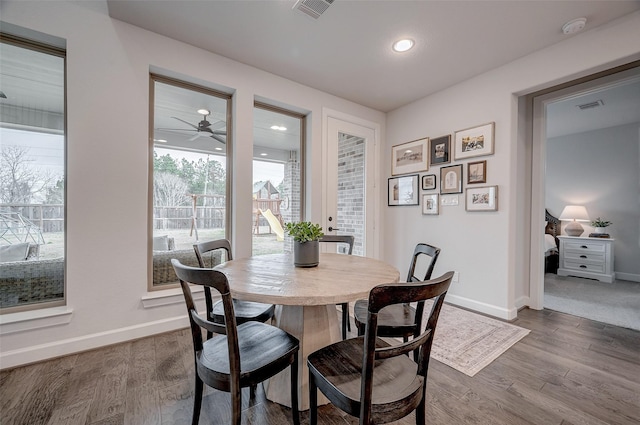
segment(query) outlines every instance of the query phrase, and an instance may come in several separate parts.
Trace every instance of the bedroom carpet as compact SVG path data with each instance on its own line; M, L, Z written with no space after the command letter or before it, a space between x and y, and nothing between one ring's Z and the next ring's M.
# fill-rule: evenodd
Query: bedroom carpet
M554 274L545 274L544 307L553 310L613 325L636 330L640 330L640 282L617 280L612 283L606 283L584 278L558 276Z
M432 348L431 357L469 376L473 376L503 353L531 331L508 323L444 304L439 317ZM426 305L424 310L428 311L430 307Z

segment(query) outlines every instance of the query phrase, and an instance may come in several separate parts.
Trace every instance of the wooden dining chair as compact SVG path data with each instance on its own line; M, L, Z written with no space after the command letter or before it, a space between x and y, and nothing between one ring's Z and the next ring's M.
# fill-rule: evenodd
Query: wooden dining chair
M318 388L334 406L359 419L360 424L388 423L399 419L416 410L416 425L425 425L427 371L434 334L442 305L454 272L448 272L442 276L425 282L384 284L374 287L369 293L367 321L365 335L338 342L314 352L308 356L310 401L309 425L317 425L317 394ZM396 303L423 302L428 299L434 299L425 328L414 338L409 341L397 342L393 345L380 338L378 322L381 310ZM412 351L419 353L416 359L406 355Z
M324 235L318 242L333 243L340 243L348 245L348 249L347 254L352 256L355 239L353 235ZM342 335L343 341L347 336L347 331L351 331L350 321L349 316L349 302L339 304L341 305L342 320Z
M238 300L234 299L233 302L237 325L250 321L266 322L273 317L275 310L274 304L268 304ZM209 267L213 267L212 260L207 266L206 255L218 250L223 250L226 254L227 261L233 260L232 255L230 242L226 239L220 239L202 242L193 245L198 262L201 268ZM207 319L215 323L224 324L224 308L221 300L211 305L212 299L210 295L206 297ZM207 339L212 336L211 332L207 331ZM205 292L209 291L208 287L204 287Z
M378 314L378 331L381 336L390 337L402 337L406 342L410 336L417 336L420 331L424 307L424 301L416 303L415 308L407 303L393 305L386 308ZM440 252L439 248L423 243L419 243L415 247L410 264L406 283L421 282L430 279ZM368 312L366 300L359 300L355 302L354 311L354 320L358 331L358 335L364 335L367 322L367 314ZM421 266L426 266L424 275L416 276L416 270L419 262ZM420 259L426 259L428 263L423 265Z
M195 386L194 405L192 425L198 424L202 401L204 384L208 386L231 394L232 424L239 425L241 421L242 396L241 388L254 386L290 367L292 412L294 424L299 425L298 398L298 363L299 341L288 333L274 326L260 322L253 321L237 324L228 281L224 273L208 268L197 268L183 265L177 259L171 259L172 265L179 279L186 302L192 335L195 363ZM189 284L200 285L218 292L222 298L225 319L222 324L213 322L203 317L197 312ZM202 335L202 328L216 335L204 341ZM205 293L205 298L210 298L210 291Z

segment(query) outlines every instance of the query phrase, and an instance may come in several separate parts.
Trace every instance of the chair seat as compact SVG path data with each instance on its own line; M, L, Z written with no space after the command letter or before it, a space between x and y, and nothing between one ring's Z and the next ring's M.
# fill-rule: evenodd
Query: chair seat
M297 355L299 344L297 339L279 328L261 322L251 321L237 326L238 341L240 356L240 387L246 387L263 381L274 375L273 370L281 370L291 363L290 357ZM226 335L214 335L214 337L205 341L202 350L197 355L198 374L206 384L217 389L229 391L229 383L230 369L227 339Z
M308 360L309 370L316 378L318 388L341 394L341 398L346 398L345 405L336 406L357 417L360 409L361 380L364 343L364 337L357 337L332 344L309 355ZM373 423L385 423L381 420L389 415L398 416L398 410L406 409L410 411L414 408L414 403L406 404L396 403L408 397L414 400L421 398L423 378L417 374L417 364L408 356L398 356L375 362L375 371L373 375L372 410L374 418L379 417ZM378 337L376 343L376 347L385 347L391 345ZM336 404L336 398L332 397L332 403Z
M239 325L251 321L265 322L273 317L275 309L274 304L266 304L233 299L234 311L236 318L236 323ZM215 323L224 323L224 309L222 301L217 301L212 308L212 318Z
M416 329L415 314L415 309L409 305L401 304L395 304L384 307L378 314L378 335L383 337L390 336L409 336L413 335ZM357 300L354 306L354 318L357 328L361 330L360 334L363 334L366 326L367 320L368 305L367 300Z

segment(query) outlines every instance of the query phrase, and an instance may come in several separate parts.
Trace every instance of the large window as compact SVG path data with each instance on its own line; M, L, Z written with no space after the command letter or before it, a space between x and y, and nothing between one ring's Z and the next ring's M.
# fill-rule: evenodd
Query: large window
M198 241L229 237L228 202L227 154L231 141L228 133L230 114L230 96L210 89L152 75L153 116L151 121L153 126L152 165L151 249L152 251L150 289L164 288L178 283L169 260L177 257L183 264L198 266L192 245Z
M292 246L285 241L283 227L286 222L299 221L302 215L303 195L302 148L304 144L304 116L257 102L254 109L253 186L253 236L252 251L253 255L260 255L274 253L291 252Z
M0 38L0 268L0 309L2 313L61 305L65 304L64 262L65 258L65 51L28 42L2 34Z

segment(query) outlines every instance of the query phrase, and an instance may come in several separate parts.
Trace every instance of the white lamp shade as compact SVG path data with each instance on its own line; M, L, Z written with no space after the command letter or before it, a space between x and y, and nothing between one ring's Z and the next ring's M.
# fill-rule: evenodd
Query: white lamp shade
M583 206L569 205L564 208L559 218L561 220L584 221L590 221L586 208Z

